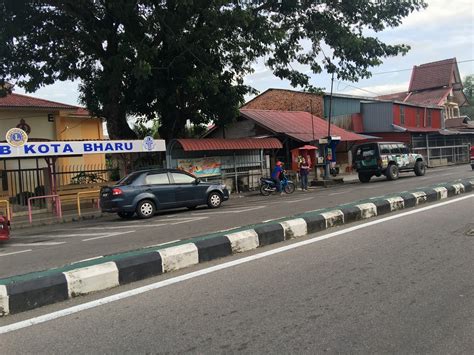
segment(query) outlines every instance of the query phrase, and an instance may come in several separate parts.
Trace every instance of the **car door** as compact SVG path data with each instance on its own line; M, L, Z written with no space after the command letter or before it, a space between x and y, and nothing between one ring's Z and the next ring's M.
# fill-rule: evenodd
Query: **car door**
M165 172L151 172L146 175L145 180L145 191L150 192L155 196L159 203L157 207L161 209L166 208L171 208L176 206L176 198L175 193L174 186L170 184L169 175Z
M202 199L200 197L202 186L197 183L196 178L188 174L179 172L171 172L170 175L171 175L172 183L175 188L177 205L182 206L192 206L198 203L202 203Z

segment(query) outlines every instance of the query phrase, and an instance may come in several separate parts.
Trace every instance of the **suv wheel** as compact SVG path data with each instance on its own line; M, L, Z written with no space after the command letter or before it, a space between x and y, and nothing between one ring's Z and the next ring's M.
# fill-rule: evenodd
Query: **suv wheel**
M387 179L390 180L394 180L398 179L399 175L399 170L397 166L398 165L392 164L387 168Z
M364 183L368 183L370 181L371 177L371 175L367 173L360 173L359 172L358 177L360 181L360 182Z
M424 162L423 162L419 160L415 164L414 171L416 175L417 176L421 176L425 175L426 169Z
M150 218L154 216L156 210L155 206L153 202L149 200L143 200L138 203L136 210L137 216L142 219L145 219Z
M219 208L222 202L222 197L220 193L216 192L211 192L208 197L208 201L207 203L209 208Z

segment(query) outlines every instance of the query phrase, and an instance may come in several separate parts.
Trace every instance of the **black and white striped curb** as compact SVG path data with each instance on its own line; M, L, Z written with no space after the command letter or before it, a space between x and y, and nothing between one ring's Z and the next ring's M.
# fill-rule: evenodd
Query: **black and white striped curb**
M434 202L464 193L474 191L474 179L445 185L421 189L392 196L377 198L328 210L310 212L284 220L269 222L250 227L228 232L195 238L168 246L144 249L137 251L102 257L56 269L16 276L0 280L0 315L17 313L68 299L74 297L99 291L180 269L218 258L255 249L264 246L322 231L332 227L370 218L429 202Z

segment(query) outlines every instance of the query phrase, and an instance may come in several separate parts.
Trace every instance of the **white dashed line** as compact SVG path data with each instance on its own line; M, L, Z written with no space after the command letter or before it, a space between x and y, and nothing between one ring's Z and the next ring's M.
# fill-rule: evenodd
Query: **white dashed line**
M28 249L26 250L22 250L14 252L2 254L0 254L0 257L12 255L17 254L24 253L32 251L32 249Z
M83 242L90 241L94 240L107 238L121 235L128 234L136 232L137 231L133 230L131 231L122 232L118 232L112 233L104 234L101 236L90 238L84 239L82 240Z

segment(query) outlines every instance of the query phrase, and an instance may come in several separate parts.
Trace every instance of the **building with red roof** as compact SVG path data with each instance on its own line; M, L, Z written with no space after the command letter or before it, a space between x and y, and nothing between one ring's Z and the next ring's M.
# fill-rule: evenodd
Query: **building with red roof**
M87 110L79 106L52 101L13 92L0 98L0 140L5 141L5 136L8 130L15 127L23 129L27 133L29 141L51 141L74 140L90 140L103 139L102 119L91 115ZM58 167L64 166L105 165L104 154L67 157L59 158L57 162ZM18 169L20 165L22 169L35 168L41 168L45 166L44 159L21 159L6 159L0 169L7 170Z
M444 119L450 119L460 117L459 107L465 106L469 104L467 98L463 92L462 82L457 64L456 57L444 60L427 63L413 67L410 81L408 91L379 96L378 99L399 101L412 104L436 106L443 107Z

